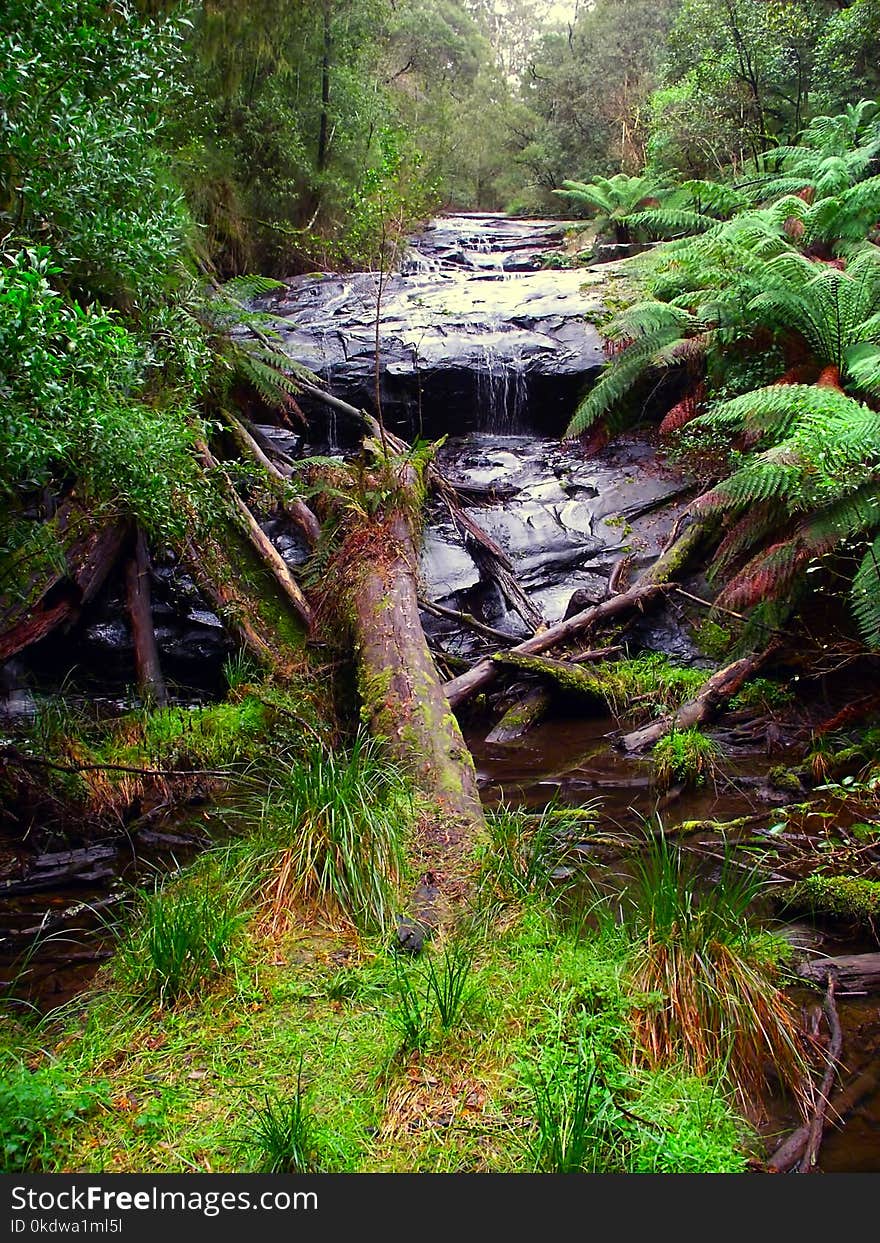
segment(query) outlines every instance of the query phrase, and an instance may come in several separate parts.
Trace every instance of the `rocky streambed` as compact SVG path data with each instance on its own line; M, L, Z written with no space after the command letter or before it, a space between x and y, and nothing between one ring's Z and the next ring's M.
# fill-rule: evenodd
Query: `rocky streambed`
M637 575L663 548L694 489L692 479L666 458L649 430L631 435L594 454L560 438L580 395L589 388L603 360L600 321L628 289L627 265L617 262L578 269L546 265L565 241L561 223L474 214L439 218L414 239L397 273L319 274L297 277L265 302L291 355L317 372L337 396L357 407L375 410L377 391L386 423L404 437L440 440L436 461L499 552L529 605L546 625L606 597L614 575ZM609 714L559 702L544 720L512 744L493 743L489 735L505 700L470 710L464 723L485 801L541 806L554 797L574 806L601 799L604 820L626 832L660 814L669 823L754 816L793 797L775 786L770 773L789 757L786 730L724 728L717 734L724 753L715 779L696 791L655 789L650 761L625 757L612 745L619 723ZM439 663L450 674L500 645L498 636L522 639L534 629L446 506L431 503L420 558L423 622ZM82 963L70 958L63 973L50 954L43 973L48 988L62 979L64 996L104 955L84 902L101 912L124 862L161 845L151 823L105 846L85 857L66 889L32 887L9 906L0 934L17 946L21 932L70 909L64 936L85 924L91 938ZM163 662L176 678L181 702L217 693L231 648L219 620L175 566L158 563L154 571L157 635ZM111 583L84 615L76 634L45 645L41 655L45 688L60 685L75 666L81 689L112 683L108 712L130 705L131 646L118 586ZM712 663L693 640L694 600L669 599L663 608L633 618L617 640L625 650L662 652L679 664L708 667ZM290 456L355 450L363 429L340 413L303 401L311 425L306 435L261 424L259 433ZM858 1145L831 1134L823 1149L823 1169L880 1169L880 1107L876 1093L862 1106ZM869 1000L841 1004L853 1049L872 1047L880 1021ZM287 527L267 523L267 532L290 567L301 565L307 550ZM22 668L6 692L8 712L28 712L34 669ZM198 830L174 840L175 825L159 827L179 855L206 829L198 806L189 813ZM799 930L813 948L841 952L834 929ZM706 585L697 575L685 585L699 598Z

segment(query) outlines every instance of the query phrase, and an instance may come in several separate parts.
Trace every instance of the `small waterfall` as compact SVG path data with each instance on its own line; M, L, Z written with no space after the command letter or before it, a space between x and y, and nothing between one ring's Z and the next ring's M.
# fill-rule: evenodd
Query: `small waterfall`
M482 358L476 370L476 394L479 411L479 424L482 430L502 434L513 434L522 430L528 400L527 363L519 346L515 344L510 352L502 355L491 342L484 342L481 346Z
M332 335L326 327L321 327L320 332L320 346L324 365L323 370L329 391L333 390L333 350L328 348L328 339ZM334 407L326 406L326 430L328 451L332 454L339 450L337 422L337 413Z

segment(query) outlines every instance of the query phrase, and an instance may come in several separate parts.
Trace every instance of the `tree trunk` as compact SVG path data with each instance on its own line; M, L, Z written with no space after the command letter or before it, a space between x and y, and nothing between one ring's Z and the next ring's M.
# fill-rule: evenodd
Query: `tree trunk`
M163 707L168 701L167 690L162 673L152 614L149 562L146 541L143 531L138 529L135 540L135 546L126 568L127 600L134 644L135 660L139 691L143 699Z
M486 828L472 760L445 696L420 623L417 583L417 560L411 525L402 508L373 523L366 542L363 531L357 533L366 550L345 593L355 632L355 646L362 711L375 735L385 740L390 755L408 771L433 810L422 818L417 838L411 845L411 859L422 878L416 897L415 916L422 925L435 926L446 921L452 911L465 900L471 888L470 861L475 835Z
M49 524L59 555L54 557L45 554L35 558L35 567L21 578L20 595L0 598L0 663L50 634L56 627L74 622L82 609L100 590L117 560L128 530L126 522L115 516L108 518L83 509L74 498L63 503Z

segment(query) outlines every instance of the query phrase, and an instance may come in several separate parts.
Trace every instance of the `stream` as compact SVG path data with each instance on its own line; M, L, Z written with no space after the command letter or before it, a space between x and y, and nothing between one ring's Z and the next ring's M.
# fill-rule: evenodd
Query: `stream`
M626 435L592 456L560 438L580 395L595 378L604 356L597 321L614 302L626 268L614 262L583 269L543 266L542 256L564 244L561 223L472 214L438 218L412 241L396 274L300 275L260 304L274 316L289 353L320 375L336 395L357 406L375 409L377 343L379 396L387 425L407 438L443 439L437 463L470 501L479 523L509 558L513 574L548 623L605 598L612 573L623 557L634 575L658 555L694 489L686 473L666 459L649 431ZM745 816L792 799L773 787L770 770L800 752L788 739L722 728L715 733L724 753L716 779L697 791L656 792L650 761L622 756L612 745L618 721L564 703L512 745L486 741L500 709L474 706L463 723L485 801L543 806L553 798L574 806L600 801L604 821L633 832L660 813L665 822ZM429 511L420 565L425 602L521 639L532 631L470 552L445 509ZM214 672L205 680L209 688L228 649L217 640L218 623L180 583L169 585L160 646ZM699 606L672 599L661 610L635 618L617 641L630 650L663 651L681 665L712 666L692 641L688 619ZM841 1130L829 1125L819 1161L822 1171L880 1171L880 1100L875 1092ZM36 892L4 915L6 934L39 922L47 911L106 900L121 865L116 857L100 876L63 893ZM95 959L78 962L72 947L63 971L56 960L78 931L87 931L92 954L101 921L72 919L40 972L44 1006L55 1005L94 973ZM307 438L263 424L260 430L290 452L343 453L357 444L359 429L302 401L313 430ZM438 659L450 674L495 646L456 619L425 610L422 622ZM125 642L110 592L83 621L87 650L98 667L111 668ZM880 1035L880 1012L871 997L840 1001L848 1053L855 1063ZM833 954L852 948L833 929L798 928L811 946ZM291 567L302 561L304 550L286 534L275 542ZM205 811L195 806L187 815L206 833ZM698 598L706 587L698 575L684 584ZM185 631L173 618L179 600L185 600ZM793 1119L779 1116L775 1129L784 1130Z

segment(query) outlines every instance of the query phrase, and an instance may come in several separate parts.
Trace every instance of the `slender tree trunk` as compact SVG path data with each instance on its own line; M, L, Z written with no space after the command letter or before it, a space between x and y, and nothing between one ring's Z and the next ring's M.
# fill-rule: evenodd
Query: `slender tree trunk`
M328 138L329 128L329 110L331 79L332 32L331 28L332 0L324 0L323 11L323 51L321 75L321 104L317 156L317 170L323 172L328 162L329 148Z
M168 698L166 685L162 673L152 614L149 561L146 541L143 531L139 528L136 533L134 549L126 567L127 600L134 644L135 662L139 690L143 699L160 706L167 704Z

